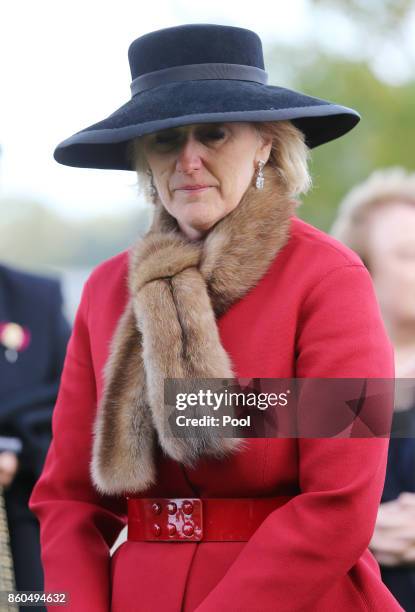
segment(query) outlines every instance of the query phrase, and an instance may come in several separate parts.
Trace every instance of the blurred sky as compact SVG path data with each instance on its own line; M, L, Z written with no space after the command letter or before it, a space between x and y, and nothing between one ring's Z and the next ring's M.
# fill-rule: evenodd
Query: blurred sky
M0 109L0 144L2 148L0 163L0 197L27 197L38 201L66 216L78 218L125 211L137 205L135 173L71 168L57 164L52 157L55 146L70 135L104 118L130 99L130 75L127 54L129 44L140 35L156 29L187 23L211 23L235 25L255 30L261 37L265 46L280 42L295 43L315 36L317 24L321 40L334 47L344 47L350 55L356 52L350 27L337 16L316 23L316 10L311 10L307 0L279 0L255 2L216 0L197 2L186 0L161 0L143 3L121 0L109 2L94 0L59 2L47 0L11 2L3 5L0 23L0 80L1 86ZM379 66L388 78L388 62L380 57ZM400 76L395 63L391 74ZM393 50L388 50L387 58L393 57Z

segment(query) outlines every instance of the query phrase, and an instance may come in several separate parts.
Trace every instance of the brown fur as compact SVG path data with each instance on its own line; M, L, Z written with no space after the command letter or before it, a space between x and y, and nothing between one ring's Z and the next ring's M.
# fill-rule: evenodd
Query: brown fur
M105 387L95 424L91 472L94 484L101 493L114 494L144 491L156 481L154 456L157 442L167 455L186 465L193 466L202 455L221 457L241 450L245 447L243 439L221 437L213 427L206 431L196 427L191 437L181 438L168 435L167 411L164 402L164 379L231 378L235 376L230 358L221 344L216 319L257 284L289 237L289 218L297 203L279 194L277 178L270 170L266 175L266 188L261 191L250 186L237 208L216 224L203 240L191 242L181 232L175 219L158 203L150 231L132 248L129 266L130 301L119 322L111 344L109 358L104 371ZM200 408L194 408L191 416L202 416Z

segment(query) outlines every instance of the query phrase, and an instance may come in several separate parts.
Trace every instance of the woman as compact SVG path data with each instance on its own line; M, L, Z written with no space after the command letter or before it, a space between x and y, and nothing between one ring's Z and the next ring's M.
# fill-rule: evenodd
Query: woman
M371 274L387 330L395 349L395 372L400 384L397 388L392 434L389 449L386 480L371 547L382 568L382 578L407 612L415 612L415 399L413 382L405 379L415 379L415 173L410 174L399 167L376 171L365 181L353 189L342 202L332 233L360 255Z
M137 169L140 177L148 176L155 216L149 233L132 248L97 266L85 286L69 348L53 426L55 438L41 479L30 502L42 525L43 555L48 590L69 592L69 610L247 611L400 609L380 579L377 563L367 550L383 485L387 450L387 439L245 439L217 436L213 427L185 436L172 436L165 422L163 389L165 379L283 378L393 376L393 358L367 271L354 253L295 216L296 196L308 189L307 149L350 131L359 119L354 110L266 84L261 43L255 33L240 28L202 24L169 28L140 37L129 46L133 99L109 117L62 142L54 153L59 162L76 166ZM128 518L128 538L110 560L109 549Z

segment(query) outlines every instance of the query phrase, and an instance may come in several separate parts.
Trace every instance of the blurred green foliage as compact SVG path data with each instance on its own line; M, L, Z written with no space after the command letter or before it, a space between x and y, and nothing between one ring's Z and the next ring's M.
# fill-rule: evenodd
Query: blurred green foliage
M380 81L373 73L365 61L353 62L341 57L329 55L317 48L283 48L279 47L269 52L272 66L270 82L296 88L309 95L321 97L355 109L361 114L361 121L352 131L339 139L318 147L312 151L310 167L314 185L311 191L303 199L303 203L298 211L300 216L324 230L328 231L340 200L354 184L365 179L375 168L400 165L412 170L415 165L415 80L396 86ZM290 74L285 73L290 66Z
M348 16L354 20L366 25L370 24L371 32L384 33L396 32L404 25L410 14L413 8L413 0L310 0L310 4L315 7L319 7L340 12Z

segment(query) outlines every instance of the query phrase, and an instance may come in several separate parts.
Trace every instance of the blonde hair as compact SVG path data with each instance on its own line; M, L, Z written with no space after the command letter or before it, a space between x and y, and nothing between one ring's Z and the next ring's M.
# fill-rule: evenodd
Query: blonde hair
M261 136L272 140L272 148L267 166L272 167L278 176L281 187L285 194L291 197L295 197L306 193L310 188L312 183L308 167L309 149L305 143L304 134L289 121L275 121L273 122L253 122L252 124ZM127 146L127 157L137 174L137 183L139 191L144 193L148 200L153 200L151 178L147 164L140 145L140 137L130 140Z
M260 135L265 138L271 138L272 142L272 147L268 163L272 167L278 175L288 196L295 197L307 193L311 187L312 181L308 167L308 162L310 151L305 142L304 134L289 121L276 121L274 122L262 122L254 124Z
M400 167L392 167L392 168L376 170L363 182L354 187L346 196L339 205L337 217L330 230L330 234L355 251L360 257L368 269L369 267L369 253L367 235L369 216L372 212L395 201L406 202L415 205L415 173L410 173Z

